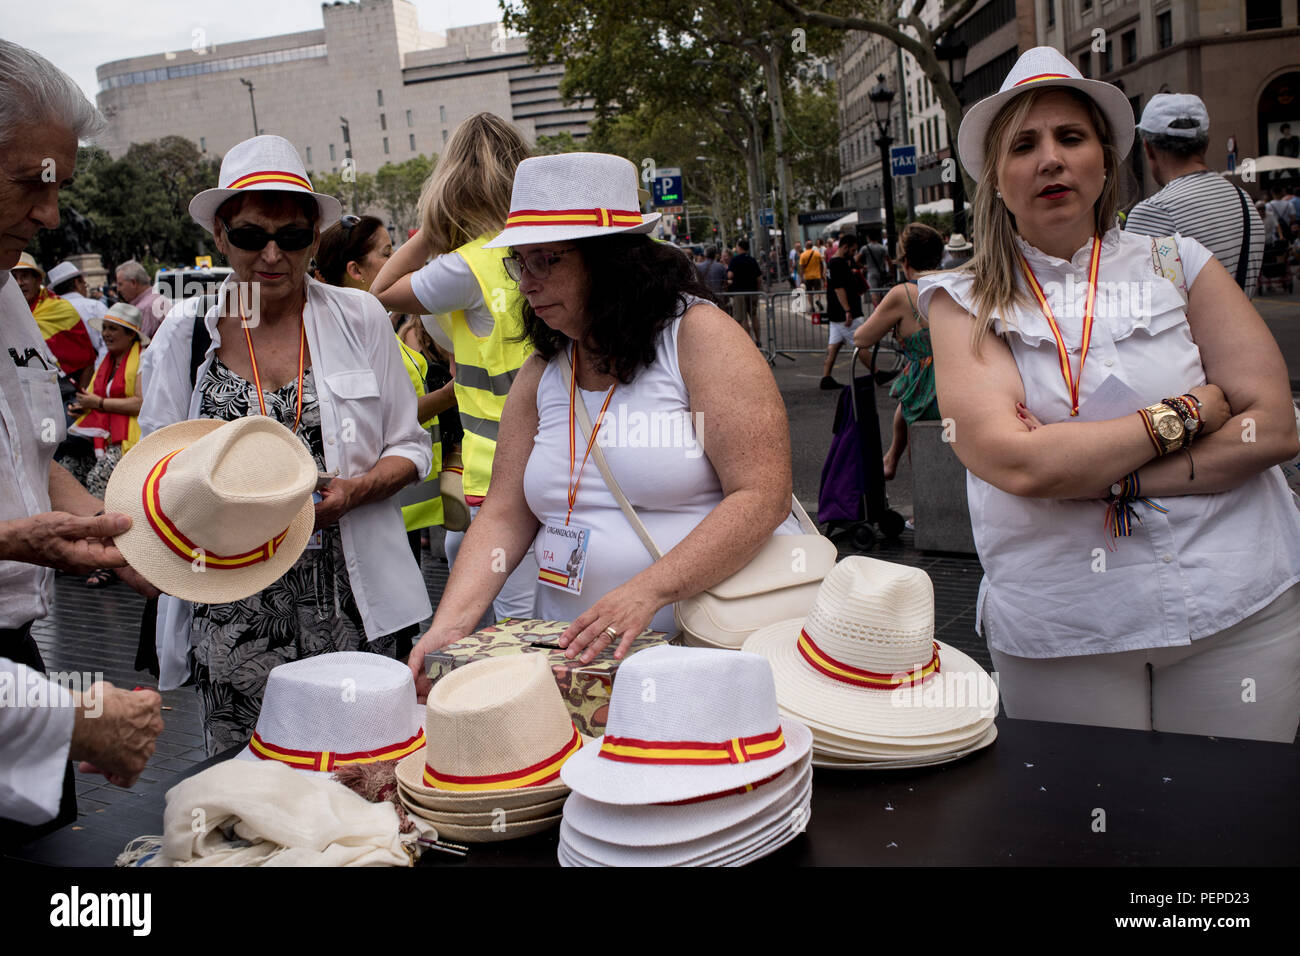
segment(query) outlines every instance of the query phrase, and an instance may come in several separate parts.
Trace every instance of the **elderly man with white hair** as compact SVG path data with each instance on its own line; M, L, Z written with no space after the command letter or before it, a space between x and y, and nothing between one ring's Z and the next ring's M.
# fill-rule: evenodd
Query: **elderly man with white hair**
M146 339L153 337L172 306L172 301L153 290L150 277L146 269L137 261L133 259L118 265L115 274L115 279L121 298L141 311L144 320L141 331Z
M153 691L130 692L99 683L81 695L46 681L40 652L30 634L32 622L49 613L54 568L83 574L105 566L124 569L125 561L110 539L130 527L127 515L103 513L103 505L51 459L66 430L56 374L57 366L10 271L38 231L59 225L58 191L72 181L79 139L97 132L103 121L72 80L43 58L9 41L0 40L0 686L7 686L10 705L0 706L0 849L24 842L77 816L69 759L80 760L83 772L100 772L116 785L131 786L145 766L162 726L160 697ZM146 587L133 573L126 572L135 585Z

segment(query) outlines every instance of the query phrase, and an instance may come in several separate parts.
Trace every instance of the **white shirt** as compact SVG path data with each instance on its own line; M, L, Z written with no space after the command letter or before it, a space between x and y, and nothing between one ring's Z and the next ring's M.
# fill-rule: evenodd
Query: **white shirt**
M415 464L419 481L429 474L432 464L431 438L416 420L416 402L388 316L378 300L367 292L330 286L307 278L308 295L304 321L318 395L327 470L337 469L343 478L358 477L371 469L383 457L404 457ZM426 619L432 612L420 569L412 558L396 497L364 505L344 515L339 522L351 587L370 641ZM142 435L176 422L198 417L201 395L190 381L190 349L194 324L178 306L161 325L142 362L144 401L139 417ZM162 689L172 689L185 679L184 658L188 645L189 605L172 598L163 598L159 606L158 641ZM204 319L212 341L194 379L201 382L220 343L215 306Z
M66 419L58 386L57 361L48 349L22 292L6 270L0 270L0 521L26 518L50 511L49 472L55 450L66 434ZM47 615L52 597L53 570L23 563L0 560L0 628L15 628ZM25 360L26 364L15 364L10 350Z
M107 353L107 347L103 340L98 321L102 319L107 313L107 308L102 302L85 297L74 291L70 291L60 296L66 301L73 305L82 319L92 343L101 361Z
M7 270L0 270L0 521L25 518L51 510L48 494L49 469L55 447L64 438L64 420L57 380L57 361L49 352L23 296ZM0 657L0 816L31 825L50 821L58 812L75 714L69 706L49 707L49 701L71 702L67 692L50 684L38 672ZM0 628L15 628L48 614L54 573L48 568L8 561L0 563ZM16 366L8 350L14 349L27 365ZM41 357L27 358L29 348Z
M967 488L975 543L985 572L977 603L977 623L994 649L1021 657L1048 658L1184 645L1219 632L1259 610L1300 579L1300 516L1280 469L1272 467L1229 492L1161 498L1168 515L1136 504L1141 521L1113 554L1107 551L1103 528L1104 503L1024 498L1011 495L968 473ZM1080 389L1080 421L1112 419L1207 382L1198 349L1187 323L1183 299L1171 281L1155 277L1150 238L1114 228L1104 235L1096 319ZM994 319L993 331L1004 337L1020 370L1028 407L1044 424L1069 421L1069 399L1051 330L1035 303ZM1077 370L1090 242L1067 262L1041 252L1017 237L1016 241L1043 286ZM919 279L918 306L926 314L933 291L944 288L957 303L974 311L970 273L932 273ZM1175 236L1189 290L1211 253L1193 239ZM1077 300L1073 309L1064 305L1068 292ZM1126 302L1116 291L1136 294Z
M463 310L470 330L476 337L485 338L492 333L495 320L484 300L480 283L460 253L452 252L436 257L411 276L411 290L429 314L423 321L428 329L430 317ZM509 278L502 273L503 284Z

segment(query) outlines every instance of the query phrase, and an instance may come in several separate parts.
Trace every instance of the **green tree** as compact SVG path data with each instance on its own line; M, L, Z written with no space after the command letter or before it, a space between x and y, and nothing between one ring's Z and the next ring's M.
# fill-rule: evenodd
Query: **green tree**
M390 218L389 224L403 236L408 229L416 226L418 202L423 185L430 175L436 163L437 156L431 158L421 155L397 164L387 163L375 173L374 180L376 199L387 211Z
M828 208L840 181L839 127L834 83L828 83L823 87L808 83L797 85L787 99L788 110L787 115L793 148L791 152L792 194L798 205L811 208Z
M548 155L581 151L587 148L585 144L576 140L571 132L564 131L553 135L541 135L537 136L534 152L537 155Z
M346 176L341 173L322 173L317 175L313 181L313 186L316 191L333 196L341 202L345 211L355 211L359 213L376 203L377 197L374 174L366 173L350 173Z

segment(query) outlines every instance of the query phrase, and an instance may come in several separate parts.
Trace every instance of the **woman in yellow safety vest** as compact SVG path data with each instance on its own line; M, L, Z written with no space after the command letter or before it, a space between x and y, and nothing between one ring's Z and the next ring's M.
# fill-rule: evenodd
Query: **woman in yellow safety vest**
M502 265L508 249L483 249L484 244L505 226L515 169L530 151L516 128L492 113L479 113L460 124L420 196L420 230L387 260L370 289L390 311L422 314L432 336L440 323L453 342L455 366L454 390L464 434L462 445L464 494L473 515L489 489L500 417L511 383L532 349L523 332L521 295ZM509 578L493 605L496 617L533 617L537 570L524 562ZM462 536L448 531L445 543L449 565L453 563Z

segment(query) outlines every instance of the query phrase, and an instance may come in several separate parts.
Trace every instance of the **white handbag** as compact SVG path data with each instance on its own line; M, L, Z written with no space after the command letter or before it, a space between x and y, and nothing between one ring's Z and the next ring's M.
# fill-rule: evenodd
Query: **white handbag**
M820 533L798 501L792 495L792 509L805 533L793 535L774 534L766 541L751 561L733 575L693 596L675 603L675 620L688 646L739 649L748 635L765 626L785 620L805 617L812 607L822 580L834 565L838 554L835 545ZM613 476L598 441L592 445L592 454L607 486L654 561L658 561L663 554ZM584 439L591 435L591 422L583 401L575 402L575 411Z

